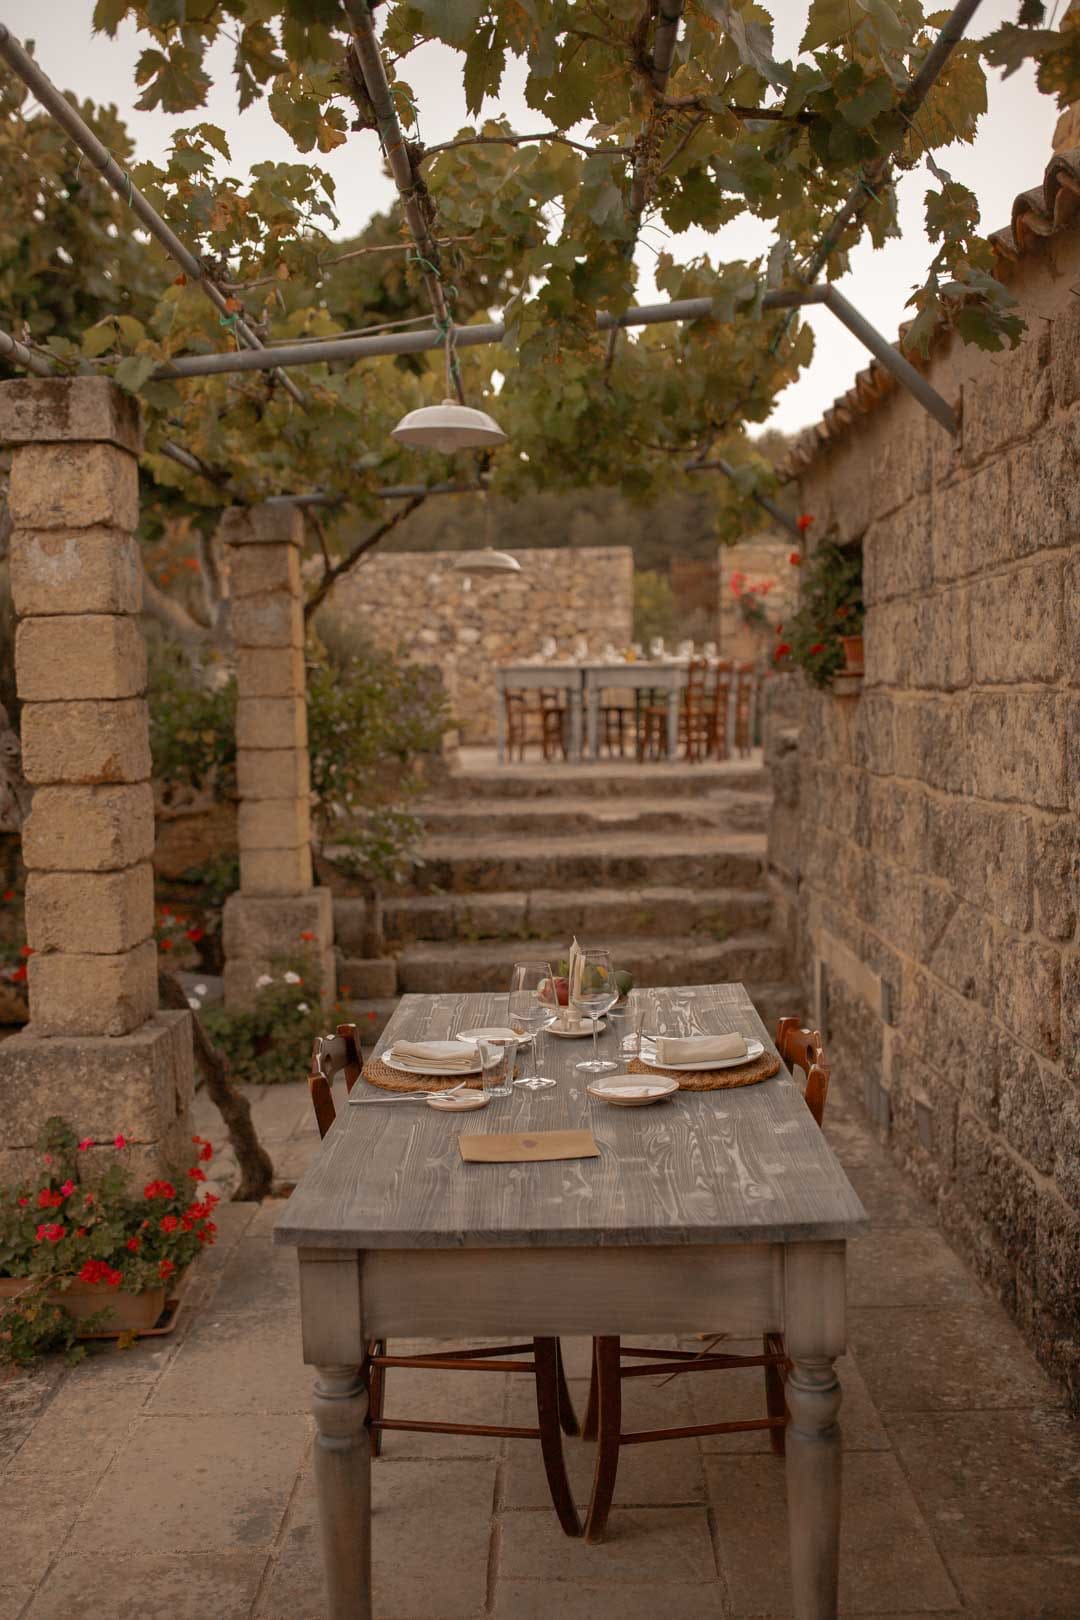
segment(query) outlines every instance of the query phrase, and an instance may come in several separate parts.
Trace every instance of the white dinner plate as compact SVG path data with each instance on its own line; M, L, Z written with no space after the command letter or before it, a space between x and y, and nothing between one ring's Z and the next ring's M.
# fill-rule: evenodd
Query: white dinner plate
M598 1077L587 1085L588 1095L616 1106L629 1107L643 1106L662 1100L678 1091L679 1087L676 1081L666 1077L651 1078L627 1073Z
M763 1043L759 1040L752 1038L747 1040L747 1051L744 1057L689 1064L657 1063L655 1043L649 1040L642 1039L640 1054L641 1059L648 1067L680 1072L707 1072L743 1066L761 1057L765 1050Z
M478 1051L476 1055L476 1061L468 1068L455 1067L449 1068L445 1065L423 1065L403 1062L393 1058L391 1047L380 1053L380 1059L389 1069L402 1073L423 1076L446 1078L459 1078L479 1072L480 1067Z
M469 1093L447 1093L440 1096L428 1097L427 1102L428 1106L436 1111L455 1112L469 1112L485 1107L491 1099L483 1093L474 1091Z
M515 1041L520 1045L527 1045L535 1039L533 1032L518 1037L509 1026L485 1026L458 1032L454 1038L469 1044L474 1044L481 1039L491 1042L506 1042Z
M580 1039L592 1036L592 1020L586 1018L580 1027L571 1029L561 1028L558 1024L549 1026L547 1033L561 1039ZM596 1022L597 1032L601 1033L606 1026L606 1020L602 1015Z

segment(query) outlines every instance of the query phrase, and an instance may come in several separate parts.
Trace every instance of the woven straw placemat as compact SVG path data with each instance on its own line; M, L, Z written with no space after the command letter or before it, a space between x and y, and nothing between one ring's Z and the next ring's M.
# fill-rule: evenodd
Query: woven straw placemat
M397 1092L436 1091L450 1089L463 1081L467 1087L479 1089L483 1083L479 1072L470 1075L438 1076L409 1075L389 1067L377 1057L371 1057L362 1068L362 1079L380 1088Z
M772 1077L778 1073L781 1067L779 1058L775 1053L765 1052L760 1058L739 1067L711 1071L687 1072L650 1067L637 1058L629 1063L628 1072L641 1075L661 1075L674 1079L682 1090L695 1091L707 1091L747 1086Z

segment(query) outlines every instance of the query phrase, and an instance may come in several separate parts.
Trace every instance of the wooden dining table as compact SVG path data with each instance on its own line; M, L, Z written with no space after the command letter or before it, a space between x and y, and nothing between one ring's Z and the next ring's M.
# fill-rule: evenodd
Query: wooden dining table
M665 1335L722 1330L737 1338L782 1331L789 1359L786 1470L794 1620L832 1620L836 1615L840 1513L840 1390L833 1362L845 1349L845 1248L868 1224L864 1210L786 1069L773 1079L737 1089L682 1093L653 1106L626 1110L592 1099L575 1067L586 1045L546 1037L541 1066L558 1085L493 1099L479 1113L440 1114L418 1101L341 1107L337 1121L276 1222L273 1241L298 1248L303 1359L314 1368L315 1462L329 1620L372 1620L369 1440L364 1348L370 1339L564 1335ZM634 991L646 1028L673 1033L739 1031L774 1046L742 984ZM505 996L416 994L403 997L380 1043L447 1036L457 1029L506 1022ZM599 1158L508 1164L463 1163L458 1134L590 1128L600 1149ZM352 1095L388 1096L360 1080ZM600 1047L613 1056L614 1038L605 1032Z

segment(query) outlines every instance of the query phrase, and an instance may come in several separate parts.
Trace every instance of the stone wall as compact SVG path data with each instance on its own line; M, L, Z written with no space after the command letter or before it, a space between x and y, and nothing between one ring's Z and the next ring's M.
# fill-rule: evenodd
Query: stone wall
M801 507L864 548L866 674L862 694L849 700L800 686L798 715L770 726L768 754L776 790L769 863L781 925L795 943L809 1006L822 1021L835 1071L856 1082L882 1136L934 1204L943 1228L1014 1315L1043 1362L1080 1398L1080 959L1077 948L1080 781L1080 298L1080 231L1073 224L1029 249L1005 273L1030 328L1019 350L992 356L953 342L936 351L927 373L938 391L962 410L962 436L954 442L901 390L834 432L801 474Z
M633 558L629 547L592 547L572 550L530 549L512 553L522 565L522 573L467 573L453 566L459 554L444 552L374 555L337 586L332 614L337 623L359 638L390 649L402 647L410 658L440 668L464 743L493 743L495 739L495 664L509 659L534 657L546 635L557 638L561 652L569 653L577 636L585 635L591 649L599 653L608 641L620 648L631 641L633 613Z

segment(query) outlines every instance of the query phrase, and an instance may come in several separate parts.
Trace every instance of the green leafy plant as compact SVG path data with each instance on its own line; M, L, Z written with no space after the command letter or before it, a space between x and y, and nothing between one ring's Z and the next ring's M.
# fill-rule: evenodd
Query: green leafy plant
M670 581L666 575L654 570L636 570L633 577L633 624L635 640L647 646L654 637L670 638L675 629L675 599Z
M226 674L220 679L194 668L185 651L176 643L155 637L151 643L150 675L148 690L151 753L154 776L168 788L209 789L217 799L235 796L235 759L236 679Z
M776 586L776 579L768 579L749 583L743 571L734 571L730 577L729 587L735 601L737 611L743 623L753 631L763 631L769 629L769 620L765 599Z
M216 1195L201 1191L213 1145L199 1137L192 1138L197 1151L191 1163L135 1187L128 1163L130 1144L122 1133L106 1143L79 1136L68 1122L56 1115L47 1121L38 1140L39 1174L0 1189L0 1276L26 1283L15 1295L0 1301L0 1361L23 1363L43 1348L69 1348L75 1335L69 1319L63 1320L63 1293L78 1282L102 1290L102 1311L94 1316L107 1325L110 1290L140 1293L163 1285L214 1241ZM104 1170L100 1166L102 1148L108 1156Z
M792 563L803 568L799 604L782 629L782 638L774 648L774 663L799 667L814 686L826 687L845 662L840 637L860 635L864 619L861 545L841 545L833 535L825 535L805 560L800 553L792 553Z
M272 963L272 970L256 980L256 994L250 1010L236 1010L215 1006L204 1008L200 1015L208 1035L226 1055L233 1079L263 1084L294 1082L308 1071L314 1037L323 1032L326 1019L320 1004L318 973L313 964L300 954L293 958Z

